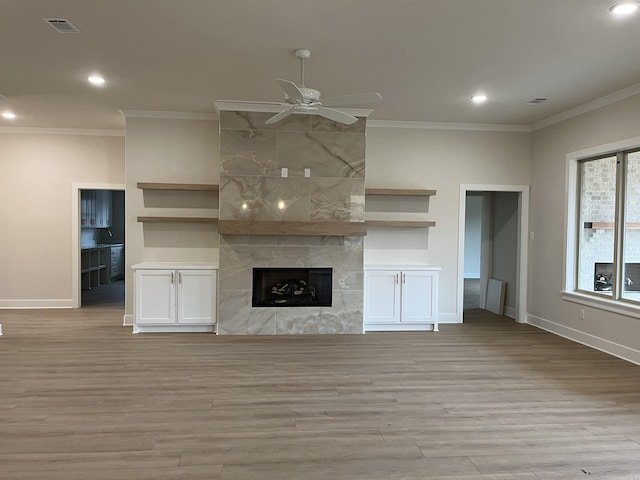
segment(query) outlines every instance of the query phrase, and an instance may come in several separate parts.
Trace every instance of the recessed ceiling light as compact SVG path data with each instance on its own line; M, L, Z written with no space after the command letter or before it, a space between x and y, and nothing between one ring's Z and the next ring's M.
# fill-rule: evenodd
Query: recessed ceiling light
M486 95L482 94L478 94L471 97L471 101L476 104L481 104L487 101L488 97Z
M16 116L13 112L7 111L6 111L2 113L2 117L9 120L12 120L16 118Z
M633 13L637 11L640 6L639 2L633 1L624 1L615 4L611 6L609 10L612 14L620 16L628 15Z
M102 86L106 83L105 79L101 76L97 75L92 75L87 78L87 79L92 85L97 86Z

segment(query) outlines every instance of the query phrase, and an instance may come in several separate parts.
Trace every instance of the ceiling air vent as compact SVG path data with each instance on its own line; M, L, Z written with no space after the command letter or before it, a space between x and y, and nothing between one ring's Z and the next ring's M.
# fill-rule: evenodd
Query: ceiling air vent
M43 20L46 22L59 33L81 33L79 29L69 21L65 19L55 18L44 18Z
M538 97L526 102L527 105L534 105L539 104L546 101L547 99L548 98Z

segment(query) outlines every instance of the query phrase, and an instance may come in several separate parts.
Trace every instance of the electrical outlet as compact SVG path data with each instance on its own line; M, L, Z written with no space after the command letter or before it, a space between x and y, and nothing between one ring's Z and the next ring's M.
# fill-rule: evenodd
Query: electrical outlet
M580 309L580 320L585 320L585 311L584 309Z
M311 175L311 169L309 168L305 168L304 171L304 177L305 177L309 178Z
M288 177L288 168L284 167L282 168L281 169L281 177Z

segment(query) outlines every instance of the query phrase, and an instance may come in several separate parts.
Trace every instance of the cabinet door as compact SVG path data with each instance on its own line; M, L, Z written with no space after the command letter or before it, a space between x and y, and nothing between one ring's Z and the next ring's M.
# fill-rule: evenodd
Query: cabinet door
M215 270L178 270L178 324L214 324L216 311L216 284L217 276Z
M120 277L124 273L123 252L123 246L111 246L111 277L112 279Z
M436 273L429 271L405 271L401 273L402 299L402 322L426 322L433 321L437 315L437 297L438 293L437 288Z
M104 190L97 190L95 193L95 207L96 227L104 227L103 212L103 204Z
M365 284L364 288L365 296L365 322L370 324L381 323L396 323L400 322L400 296L399 281L400 273L397 271L379 271L371 270L365 272Z
M141 324L176 324L176 290L175 286L176 278L176 270L136 270L135 294L136 306L136 323Z
M109 227L111 226L112 198L112 192L108 190L100 190L100 203L99 207L100 215L100 225L105 228Z
M88 200L87 207L88 205L88 226L92 227L96 227L96 190L91 190L87 192Z
M85 190L81 190L80 196L81 200L81 212L80 216L81 220L80 219L81 226L87 226L88 224L88 196L86 191Z

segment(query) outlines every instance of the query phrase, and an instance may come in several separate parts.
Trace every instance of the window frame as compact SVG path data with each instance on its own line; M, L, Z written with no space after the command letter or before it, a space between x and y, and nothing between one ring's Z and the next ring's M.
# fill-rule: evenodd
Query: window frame
M614 233L614 250L613 267L616 280L621 279L623 268L622 263L624 248L625 218L626 158L629 153L640 151L640 136L567 154L566 173L565 239L563 281L564 288L561 293L564 300L629 316L640 317L640 301L622 297L621 282L615 281L611 297L603 296L595 292L579 289L578 280L580 229L580 164L589 161L613 156L617 156L616 175L616 189Z

